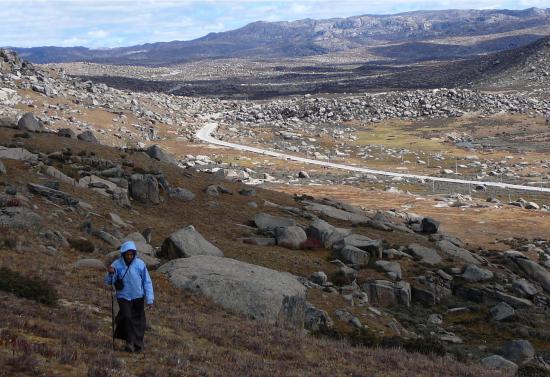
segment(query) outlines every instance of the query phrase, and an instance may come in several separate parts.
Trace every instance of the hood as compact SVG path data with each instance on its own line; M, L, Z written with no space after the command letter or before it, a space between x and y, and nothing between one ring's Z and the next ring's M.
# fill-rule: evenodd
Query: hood
M125 241L120 247L120 252L121 256L125 253L130 250L132 250L134 251L136 256L137 256L137 249L135 243L132 241Z

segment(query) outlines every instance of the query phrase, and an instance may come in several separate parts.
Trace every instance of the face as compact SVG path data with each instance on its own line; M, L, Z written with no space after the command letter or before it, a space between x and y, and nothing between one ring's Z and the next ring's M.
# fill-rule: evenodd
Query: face
M135 255L135 252L130 250L123 254L123 256L126 262L130 262L134 259Z

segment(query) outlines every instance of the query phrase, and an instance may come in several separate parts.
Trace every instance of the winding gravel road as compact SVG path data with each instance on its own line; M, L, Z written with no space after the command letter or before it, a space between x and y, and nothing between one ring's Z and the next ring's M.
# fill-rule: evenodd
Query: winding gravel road
M219 124L213 122L207 123L196 133L196 137L205 142L238 150L256 153L293 161L351 171L356 172L378 175L393 177L409 178L427 181L438 182L473 185L484 185L489 187L550 193L550 188L538 187L486 181L474 181L450 178L427 176L378 170L349 165L335 163L296 156L234 143L218 140L211 136L212 131L213 133Z

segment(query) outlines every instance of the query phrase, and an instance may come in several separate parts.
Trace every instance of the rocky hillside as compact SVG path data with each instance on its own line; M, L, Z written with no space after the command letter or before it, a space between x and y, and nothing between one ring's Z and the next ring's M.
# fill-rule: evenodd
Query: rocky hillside
M187 156L185 164L153 143L175 133L179 148L185 147L196 126L213 118L230 121L308 117L345 117L348 111L339 106L336 115L323 115L332 102L306 103L299 107L280 102L268 107L248 108L232 102L125 92L63 76L62 72L37 68L2 50L0 97L2 114L0 132L0 293L0 357L6 376L40 375L69 376L154 376L177 375L234 376L355 375L472 376L543 375L549 371L550 242L546 239L507 238L505 251L469 244L443 230L439 219L392 206L381 210L357 207L333 199L303 195L291 196L242 183L254 170L215 161L208 156ZM151 269L157 296L156 309L148 313L149 323L145 352L137 357L120 352L120 344L111 352L111 293L102 287L101 277L121 242L130 239L138 243L138 253ZM446 91L414 94L448 106L474 100L475 93ZM518 209L513 218L542 217L545 213ZM417 109L416 117L438 115L431 105ZM369 107L359 101L351 101L350 110ZM384 99L372 99L373 106L388 107ZM507 97L488 97L490 101L508 101Z
M284 58L314 55L337 51L344 51L360 47L373 47L373 51L382 59L411 59L411 53L403 53L414 49L414 59L453 58L508 49L531 42L546 33L550 18L550 10L531 8L522 11L499 10L467 10L421 11L391 15L369 15L323 20L313 20L309 19L289 22L256 22L236 30L220 33L213 33L195 40L156 43L104 50L92 50L80 47L69 48L49 47L21 48L15 49L25 58L36 63L83 61L116 64L149 65L165 65L206 58L246 57L251 58ZM450 37L465 37L467 44L444 40ZM434 45L433 40L441 39Z

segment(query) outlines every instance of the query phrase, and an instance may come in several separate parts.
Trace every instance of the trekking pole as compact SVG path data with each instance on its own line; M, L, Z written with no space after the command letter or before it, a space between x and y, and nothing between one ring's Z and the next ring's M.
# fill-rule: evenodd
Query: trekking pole
M112 348L114 352L115 350L115 324L114 305L114 284L112 284L111 287L111 305L112 323L111 321L112 329Z

